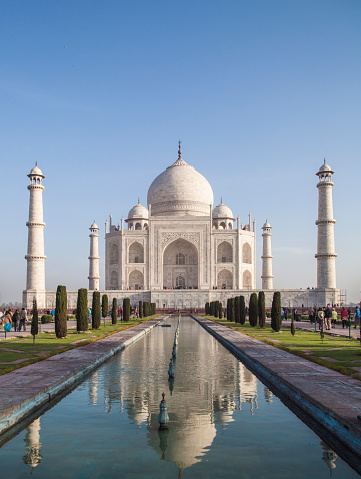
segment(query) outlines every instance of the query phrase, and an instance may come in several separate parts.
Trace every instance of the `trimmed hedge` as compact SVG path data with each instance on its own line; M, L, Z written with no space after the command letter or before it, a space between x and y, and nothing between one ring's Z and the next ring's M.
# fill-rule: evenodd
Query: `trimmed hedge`
M44 324L50 323L52 320L52 315L48 314L45 314L41 316L41 323Z

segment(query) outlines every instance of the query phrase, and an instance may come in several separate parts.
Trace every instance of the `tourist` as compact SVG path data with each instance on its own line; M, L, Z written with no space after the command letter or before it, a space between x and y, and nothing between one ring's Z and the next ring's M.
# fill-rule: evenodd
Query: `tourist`
M318 311L318 316L319 330L324 329L324 323L325 315L323 309L320 307Z
M357 327L358 324L360 328L360 311L359 306L356 306L355 312L354 313L354 317L355 321L354 326L355 330Z
M331 320L332 326L330 327L335 328L336 326L338 316L337 312L334 307L333 309L332 307L332 313Z
M22 308L22 309L19 316L20 316L20 320L19 327L18 331L21 331L22 326L23 328L23 330L26 331L25 323L26 319L26 313L25 308Z
M10 308L5 314L3 317L3 323L4 329L6 332L10 332L11 331L12 323L12 314L10 310Z
M342 328L344 329L346 327L347 329L347 325L348 313L345 307L343 307L341 311Z
M332 317L332 311L330 307L328 306L327 306L325 314L325 319L326 329L329 330L331 329L332 323L331 325Z
M19 310L18 312L17 308L12 318L12 324L14 327L14 331L20 331L20 327L18 330L18 324L20 320Z
M314 323L316 324L317 322L318 316L318 312L316 307L313 308Z
M281 312L281 321L285 320L284 319L284 310L282 307Z

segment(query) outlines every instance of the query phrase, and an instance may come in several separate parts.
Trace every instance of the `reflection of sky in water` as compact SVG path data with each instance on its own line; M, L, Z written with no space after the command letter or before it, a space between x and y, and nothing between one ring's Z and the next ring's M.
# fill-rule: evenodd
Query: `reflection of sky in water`
M237 360L195 322L189 318L182 318L175 366L175 380L169 383L167 374L177 320L171 320L173 328L158 327L96 371L75 390L0 449L3 478L23 477L31 472L37 478L73 478L177 478L180 473L183 478L243 477L248 478L313 478L334 477L351 478L359 476L293 414ZM170 421L168 431L158 432L159 404L165 391Z

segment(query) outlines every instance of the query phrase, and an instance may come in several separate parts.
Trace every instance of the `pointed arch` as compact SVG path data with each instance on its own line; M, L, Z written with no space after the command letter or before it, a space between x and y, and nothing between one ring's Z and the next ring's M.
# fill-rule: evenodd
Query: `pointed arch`
M226 241L224 241L218 245L217 250L217 263L229 263L233 262L233 249L231 245L231 244Z
M246 289L252 289L252 276L250 272L250 271L247 270L243 272L243 288Z
M142 272L138 270L133 270L129 275L129 279L128 283L131 290L140 290L144 289L144 277Z
M144 263L144 249L142 245L138 242L133 242L129 247L129 263Z
M232 289L233 287L233 276L231 272L231 271L223 269L218 273L217 278L217 288L220 289Z
M248 244L250 243L245 243L242 248L242 253L243 263L251 264L252 262L252 250L250 245Z

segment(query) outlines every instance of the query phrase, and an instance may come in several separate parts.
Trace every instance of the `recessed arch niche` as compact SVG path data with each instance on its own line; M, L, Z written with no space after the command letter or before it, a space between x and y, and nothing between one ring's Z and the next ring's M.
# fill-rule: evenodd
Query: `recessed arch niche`
M232 289L233 287L233 277L232 273L228 270L222 270L218 273L217 278L217 288L220 289Z
M226 241L224 241L218 245L217 250L217 263L229 263L233 261L233 249L231 245L231 244Z
M179 238L166 246L163 253L163 289L184 289L198 289L198 252L196 247L190 242L182 238Z
M129 247L129 263L144 263L144 249L142 245L138 242L133 242Z
M133 270L129 275L129 281L128 283L131 290L140 290L144 289L144 277L142 272L138 270Z

